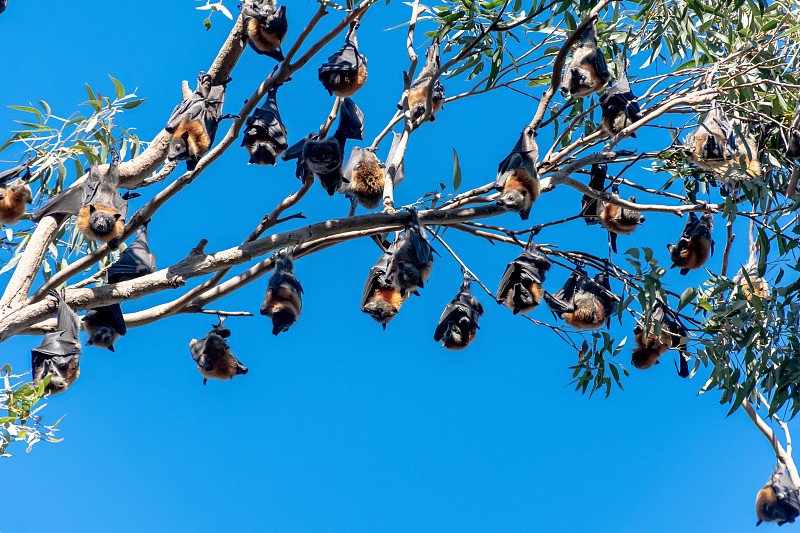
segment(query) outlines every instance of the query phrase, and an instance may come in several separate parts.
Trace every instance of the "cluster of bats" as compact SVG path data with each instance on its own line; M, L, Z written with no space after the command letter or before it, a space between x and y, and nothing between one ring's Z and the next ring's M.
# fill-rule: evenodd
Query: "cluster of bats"
M395 134L385 165L371 148L352 147L348 161L344 161L346 139L363 140L364 115L351 98L367 80L367 59L359 51L354 22L341 48L318 68L318 78L329 94L341 98L337 130L330 137L311 133L290 147L287 141L288 132L278 111L277 86L270 90L263 105L246 120L242 143L249 155L249 163L263 166L296 159L296 174L303 182L315 176L329 196L339 192L368 210L379 208L387 178L396 186L404 179L402 161L390 177L387 168L395 155L400 135ZM505 267L495 299L515 314L533 311L543 299L554 315L576 329L596 329L609 322L619 300L610 289L608 271L590 276L579 264L558 291L551 295L542 287L551 263L534 245L533 234L521 253ZM361 309L385 328L411 294L418 295L431 273L434 252L416 210L411 209L411 223L390 242L381 242L383 253L370 271L362 294ZM93 165L84 180L63 191L31 216L34 223L49 215L61 221L75 214L77 228L86 238L114 245L123 232L130 194L119 195L119 162L116 152L106 174ZM213 86L207 73L200 74L196 91L174 109L164 129L170 134L168 159L185 161L191 171L212 145L221 119L227 81ZM750 177L761 173L752 133L737 136L718 101L714 101L704 120L684 139L684 149L697 167L725 179L745 160ZM42 345L32 351L33 377L38 382L50 375L46 393L62 393L78 378L81 351L79 319L60 293L52 292L58 303L56 331L45 335ZM536 131L528 125L497 169L497 203L527 220L540 191ZM680 350L679 376L689 376L685 348L689 332L663 300L657 299L647 320L637 322L632 364L641 369L651 368L669 348ZM584 98L601 91L612 79L592 23L581 34L562 78L561 91L566 98ZM274 334L287 331L301 314L303 289L294 275L292 251L286 249L274 255L275 267L259 312L272 320ZM247 44L258 53L283 62L281 46L289 29L285 6L278 7L274 0L256 0L241 6ZM459 291L445 309L435 329L434 339L448 349L461 350L474 341L483 307L470 291L472 277L465 272ZM249 371L232 353L227 341L231 334L222 317L203 338L189 341L192 358L204 379L226 380ZM677 244L667 244L671 260L681 274L701 268L713 253L713 215L690 213ZM441 65L438 37L426 50L424 67L410 86L407 103L413 119L418 121L428 112L432 122L444 102L444 85L432 81ZM600 96L603 130L612 137L643 118L626 76L627 62L623 56L615 85ZM760 521L791 522L800 514L799 493L779 465L757 497L756 512ZM637 210L584 195L581 213L587 224L600 224L608 231L611 249L616 253L616 235L630 235L646 219ZM0 173L0 222L11 226L21 220L33 198L27 164ZM149 250L147 224L143 225L134 241L107 270L107 283L118 283L156 272L155 257ZM90 310L82 318L89 337L87 344L109 349L127 331L119 303ZM767 283L757 277L753 264L736 281L749 288L748 298L768 295ZM787 157L800 158L800 118L798 114L788 136ZM592 165L589 186L596 191L606 190L607 165ZM619 198L618 184L611 180L611 197ZM7 0L0 0L1 13Z

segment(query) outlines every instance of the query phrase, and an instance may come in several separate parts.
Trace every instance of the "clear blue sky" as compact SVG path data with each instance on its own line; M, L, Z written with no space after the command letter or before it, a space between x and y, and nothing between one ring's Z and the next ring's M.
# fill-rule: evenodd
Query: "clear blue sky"
M649 372L631 368L628 346L618 358L633 373L609 399L581 397L569 384L576 354L552 334L496 305L474 284L474 293L487 308L476 341L464 352L448 352L432 341L434 325L461 282L459 268L443 248L421 298L411 298L385 331L359 309L363 283L379 252L370 240L341 245L297 262L295 271L305 290L302 316L289 332L273 337L265 317L229 319L232 351L251 371L231 381L203 383L188 350L188 340L204 336L214 318L187 314L131 331L117 343L116 354L85 346L79 381L66 393L49 400L45 413L50 423L65 413L60 444L38 444L29 455L20 446L2 465L4 487L0 493L0 533L34 532L51 523L63 532L220 531L333 532L412 531L673 532L753 530L755 494L775 467L771 447L741 411L726 419L716 391L697 397L707 371L688 381L676 377L670 352ZM4 107L46 100L57 115L68 116L86 97L84 83L112 95L111 74L148 101L121 121L147 140L157 135L180 97L180 81L208 68L232 24L218 13L206 33L196 2L11 2L0 18L0 47L5 81L0 90L0 137L7 138L24 115ZM181 260L202 237L212 252L237 245L280 200L298 187L293 164L266 168L246 165L247 153L236 144L189 188L160 211L150 227L152 247L162 268ZM412 135L397 203L408 203L452 178L452 145L460 155L465 189L486 183L535 111L536 101L509 90L447 104L436 120ZM366 114L366 140L372 140L394 113L405 67L405 29L381 31L407 20L409 7L398 1L377 3L365 18L358 40L369 61L369 81L354 99ZM333 101L317 80L316 67L341 44L338 38L279 91L278 100L291 143L320 127ZM492 290L518 249L469 239L451 229L444 236ZM235 70L224 110L234 114L275 64L247 49ZM653 246L660 261L667 261L666 241L675 242L684 222L673 215L652 215L634 236L620 238L619 247ZM577 221L541 232L538 242L605 253L604 230ZM309 223L347 214L348 202L315 185L300 206ZM536 223L570 216L581 207L578 193L560 190L541 197L530 217ZM258 311L268 281L267 276L214 305L221 309ZM23 372L40 338L19 336L0 346L1 359ZM295 0L288 5L290 44L316 8L311 0ZM222 224L200 214L230 189L230 210ZM704 272L681 278L674 269L665 278L675 292L704 280ZM177 293L164 293L122 305L130 313L174 298ZM662 132L623 142L629 148L668 141ZM662 181L641 168L626 177L656 187ZM568 274L555 266L546 286L555 291ZM342 14L332 10L311 39L332 27ZM617 337L631 336L632 321L611 324ZM449 96L467 87L459 80L444 81ZM525 227L513 213L497 220L513 228ZM134 211L163 185L143 190ZM707 266L719 272L722 244ZM722 220L717 218L716 242L724 241ZM0 154L0 162L18 157L11 148ZM542 153L547 149L549 132L538 137ZM543 306L533 316L553 320Z

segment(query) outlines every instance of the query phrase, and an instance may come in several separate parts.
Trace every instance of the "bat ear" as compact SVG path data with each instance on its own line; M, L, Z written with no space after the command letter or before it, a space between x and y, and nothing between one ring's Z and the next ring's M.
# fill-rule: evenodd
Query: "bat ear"
M115 350L113 346L114 345L109 345L108 350L112 351L110 352L115 352Z
M204 387L207 383L207 378L204 378L203 381L203 382Z
M92 339L90 338L86 341L86 345L90 345L89 346L93 345Z
M114 219L117 220L121 217L121 213L117 213L114 215Z
M89 209L90 214L94 213L96 210L95 206L90 204Z
M662 361L658 360L655 362L655 365L659 365L661 362Z

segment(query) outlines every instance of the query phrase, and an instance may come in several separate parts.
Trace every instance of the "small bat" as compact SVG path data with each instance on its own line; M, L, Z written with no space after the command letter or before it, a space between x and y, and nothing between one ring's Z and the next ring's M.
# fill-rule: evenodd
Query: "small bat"
M93 309L87 312L83 319L88 336L87 345L91 345L114 352L114 343L121 336L126 334L127 330L121 309L119 304L117 303L111 305Z
M504 160L499 164L495 187L502 191L497 204L519 213L521 220L527 220L533 203L535 202L540 192L540 186L538 174L536 168L536 160L538 156L538 148L534 138L536 134L533 128L526 126L521 134L519 139L512 150Z
M303 144L302 158L309 170L316 175L320 183L329 195L333 196L340 187L342 182L342 165L343 161L342 144L336 137L329 137L319 140L315 134Z
M156 256L150 252L148 241L148 220L139 230L136 238L133 243L122 252L117 260L109 266L107 273L107 279L109 284L122 282L137 278L157 271L156 264Z
M228 380L238 375L247 374L248 370L231 352L226 340L231 334L230 330L223 326L224 318L220 318L219 322L212 326L212 330L202 339L192 339L189 343L192 358L197 364L199 372L204 376L203 382L204 386L208 379Z
M420 222L416 209L410 208L412 222L406 229L401 237L394 240L392 247L392 257L389 271L391 280L399 290L401 296L405 298L410 293L419 295L417 288L424 288L424 283L430 276L434 260L432 247L428 241L424 227Z
M222 110L226 87L230 79L224 83L207 89L203 82L209 75L202 72L198 78L198 86L192 97L175 107L164 129L172 136L169 148L169 160L186 160L187 170L194 170L199 160L208 150L214 141L219 122L222 118Z
M455 297L446 307L435 329L434 338L436 342L442 341L444 347L451 350L460 350L466 348L475 338L478 327L478 318L485 312L479 301L472 296L470 288L472 278L465 273L461 286Z
M354 24L349 30L343 46L335 53L329 57L327 62L318 69L318 78L328 92L339 97L353 96L365 83L367 78L367 64L366 57L359 53L356 32L358 24Z
M594 278L589 278L585 270L578 265L560 290L553 295L545 292L544 298L548 306L554 314L576 329L595 329L601 327L604 322L610 322L610 316L616 308L616 301L611 297L609 279L607 274L602 272L596 274Z
M425 58L425 65L410 87L408 98L409 107L413 120L418 120L425 114L427 103L429 85L434 75L440 68L440 42L438 37L433 39L432 44L427 48ZM431 89L432 93L431 97L432 107L428 121L435 121L434 115L442 108L445 95L445 88L438 79ZM402 100L398 105L398 109L403 110Z
M259 54L266 55L278 61L283 61L284 57L280 49L288 30L288 23L285 6L281 6L276 9L275 0L256 0L242 5L241 11L250 47Z
M681 348L680 358L682 367L677 371L681 377L688 377L688 356L684 356L684 344L682 339L688 337L688 332L680 322L671 316L671 312L662 299L658 296L652 308L649 332L645 335L644 323L638 320L634 331L636 347L632 350L631 362L637 369L647 369L660 363L659 358L670 348Z
M277 105L277 88L273 88L268 94L266 100L262 106L254 111L252 115L247 118L242 144L250 155L249 164L254 164L262 166L275 165L277 158L288 146L286 138L287 130L281 119Z
M736 151L736 143L734 131L718 101L714 100L711 104L710 109L704 121L694 130L687 135L684 141L684 147L690 154L691 158L698 167L705 170L716 170L725 165Z
M27 165L19 165L6 171L0 172L0 223L9 226L16 224L27 211L27 205L32 204L33 193L30 187L21 176L24 172L30 177L30 172ZM4 187L13 180L16 180L5 188Z
M354 147L344 171L344 176L347 181L341 185L340 191L348 197L362 205L365 209L374 210L379 206L383 196L385 180L385 165L378 159L373 150Z
M366 313L382 325L385 331L386 324L396 316L408 296L402 296L400 290L389 280L390 267L393 257L393 245L389 250L383 253L377 262L370 270L362 295L361 308L362 312Z
M620 74L616 84L606 93L600 97L600 104L602 112L601 124L606 132L611 136L618 134L624 129L642 118L639 104L631 91L626 71L625 61L623 58L618 70ZM631 137L636 137L635 132L631 132Z
M519 256L508 264L501 279L497 293L497 300L511 310L514 314L530 312L538 306L544 294L543 284L545 280L546 273L551 267L550 261L542 254L536 250L532 233L528 242Z
M280 251L276 256L276 264L275 269L269 281L265 297L260 310L261 314L272 319L273 326L272 333L276 335L281 332L287 331L296 321L300 314L302 306L302 297L303 289L294 274L292 253L287 249Z
M779 460L774 471L763 488L758 491L755 509L758 520L756 526L764 522L776 522L780 526L786 523L794 523L796 518L800 513L800 500L798 496L798 489L784 472L784 468Z
M676 245L666 244L673 264L671 268L680 267L680 275L686 275L689 270L696 270L702 267L714 251L714 242L712 238L713 222L713 215L705 212L699 219L694 212L690 212L681 236Z
M600 224L600 216L603 211L602 202L588 195L583 195L581 202L581 215L587 225ZM599 192L603 191L605 187L605 181L607 177L607 164L592 164L590 171L590 176L589 187Z
M617 253L616 238L617 234L628 235L634 232L639 224L645 223L645 216L641 215L638 211L633 210L609 203L605 203L600 219L603 226L608 230L612 249L614 253ZM617 185L615 183L612 187L612 193L619 199L619 193ZM628 201L635 204L635 197L631 196Z
M591 23L583 32L578 40L578 44L573 54L571 63L565 69L560 89L563 96L580 97L585 97L600 90L611 78L603 53L598 47L595 24Z
M37 223L45 216L66 215L78 215L76 224L78 228L87 238L107 243L122 234L128 207L127 201L118 192L119 174L119 161L115 157L104 177L96 165L90 167L87 179L80 183L75 184L58 195L32 215L31 219Z
M65 301L64 295L51 290L51 295L55 296L58 303L57 322L57 328L55 332L45 334L42 344L38 348L31 350L32 373L34 384L43 381L48 374L51 378L45 389L46 394L54 395L65 391L76 381L80 373L79 361L82 352L79 337L79 324L78 317Z

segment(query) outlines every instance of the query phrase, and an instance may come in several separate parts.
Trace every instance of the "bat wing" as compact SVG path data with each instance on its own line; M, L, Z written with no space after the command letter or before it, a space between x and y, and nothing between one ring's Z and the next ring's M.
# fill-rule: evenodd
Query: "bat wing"
M127 330L122 311L118 302L109 306L107 306L109 319L112 326L117 332L120 335L125 335L127 332Z
M284 161L288 161L294 159L302 159L302 156L305 145L309 140L313 140L317 138L317 136L315 133L311 133L293 145L287 148L281 157Z
M46 334L40 347L31 351L33 359L57 356L68 356L79 355L82 353L79 335L80 326L78 317L65 301L62 294L52 292L58 301L57 322L57 331Z
M603 306L607 321L610 323L610 316L616 311L617 301L612 297L610 285L609 277L605 272L601 272L596 274L592 282L594 288L591 292L597 295Z
M340 193L344 194L349 198L356 198L356 196L353 192L351 186L353 179L353 174L356 170L360 161L363 150L358 147L353 147L351 150L350 156L347 163L344 168L343 173L343 180L339 190Z
M342 101L339 112L339 121L335 136L347 139L363 140L364 126L364 114L353 101L353 100L346 96Z
M588 58L590 64L594 69L599 79L605 83L612 77L609 70L603 53L600 48L595 48L595 53L591 54Z
M286 139L287 130L281 118L277 104L277 89L273 89L269 93L266 101L261 108L255 110L251 116L247 118L246 128L253 126L257 126L262 128L266 131L268 136L282 151L289 147Z
M386 159L386 168L387 170L397 151L402 135L393 132L393 139L392 144ZM404 162L402 158L392 180L394 187L403 181L404 175ZM386 170L384 170L385 175L388 175Z
M452 320L458 320L459 317L464 315L469 311L465 308L464 304L456 300L454 300L447 304L434 331L434 340L438 342L441 340L447 328L448 323Z
M504 295L519 278L519 271L521 268L520 260L522 256L522 255L508 263L499 284L497 294L498 299L502 300Z
M771 484L779 501L788 505L798 513L800 513L800 500L798 497L798 490L787 475L781 471L782 472L777 472L771 476Z
M222 111L226 89L225 85L216 85L211 88L208 98L203 99L200 111L200 115L210 140L209 144L213 144L218 126L222 116Z
M591 196L585 195L581 199L582 208L581 212L585 220L587 225L596 224L600 224L599 215L601 208L599 201ZM590 175L589 187L597 191L602 191L605 186L605 181L607 177L607 164L595 164L591 166Z
M564 301L556 295L551 295L549 292L545 291L543 297L549 309L560 318L563 313L570 313L575 311L575 305L570 301Z
M89 190L89 186L86 182L82 182L67 189L52 199L32 215L31 220L37 223L46 216L57 215L76 215L84 205L84 201Z
M428 84L430 78L436 73L440 67L440 41L438 37L433 39L432 43L426 50L426 61L424 66L415 80L413 85L418 85L423 81ZM436 97L435 91L433 95L435 99ZM443 86L442 88L442 96L443 98ZM436 83L440 86L442 84Z
M18 178L28 169L28 165L19 165L7 170L0 172L0 186L4 186L8 183Z
M108 283L116 283L133 279L154 272L156 269L155 259L149 248L147 227L143 226L139 231L134 242L121 253L117 261L110 266L108 272Z
M375 289L379 287L383 288L390 286L387 282L386 278L392 258L392 252L388 251L383 253L375 265L370 269L367 281L362 294L361 308L363 309L369 300Z
M322 65L318 70L320 74L328 72L339 72L356 70L361 66L366 64L366 58L358 52L358 45L355 30L351 29L346 38L344 45L335 53L329 57L327 62Z
M410 229L410 238L417 265L427 264L433 261L433 255L432 248L426 237L426 232L423 225L420 222L416 209L411 209L412 219L412 225Z

